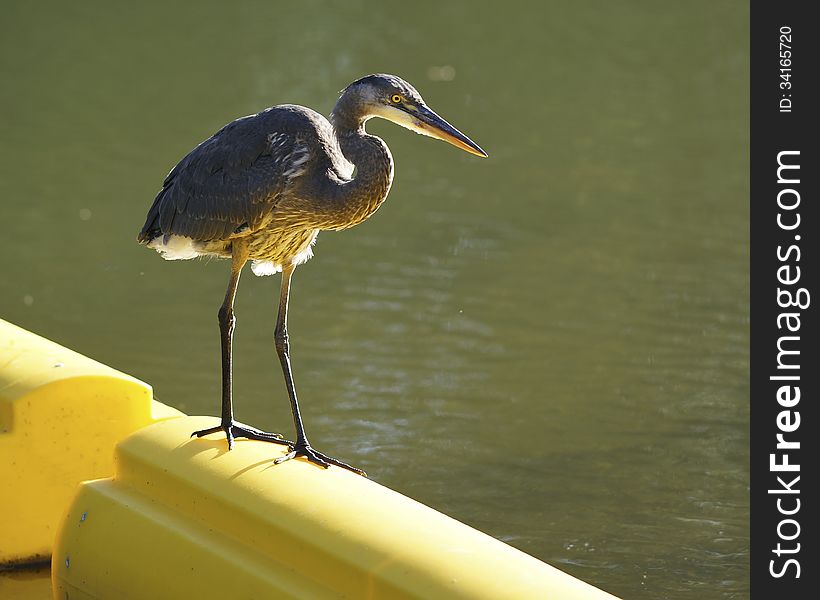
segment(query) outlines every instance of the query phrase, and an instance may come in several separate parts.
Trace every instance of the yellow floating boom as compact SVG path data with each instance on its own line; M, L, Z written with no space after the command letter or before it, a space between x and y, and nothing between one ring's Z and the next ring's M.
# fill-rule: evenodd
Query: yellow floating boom
M57 526L81 481L113 474L113 449L116 443L141 427L183 413L152 400L152 390L147 384L0 319L0 567L43 562L49 559Z
M482 533L372 481L336 467L325 470L301 459L274 465L285 447L240 439L229 453L223 435L191 440L190 433L217 423L210 417L189 417L153 400L149 385L0 320L0 567L46 561L51 554L53 599L107 599L250 598L303 599L350 598L402 600L408 598L602 600L614 597Z
M215 425L213 417L189 417L165 421L140 430L117 446L114 478L84 483L69 510L56 544L52 569L55 598L169 598L270 598L283 599L378 598L394 600L452 598L475 599L612 599L607 594L493 538L372 481L339 468L323 469L300 459L276 465L272 461L285 452L282 446L240 439L229 453L223 436L191 440L190 432Z

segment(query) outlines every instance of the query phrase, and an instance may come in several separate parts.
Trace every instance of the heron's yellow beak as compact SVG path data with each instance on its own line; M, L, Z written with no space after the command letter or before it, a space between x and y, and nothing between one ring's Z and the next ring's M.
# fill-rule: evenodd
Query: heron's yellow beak
M417 127L422 130L421 132L430 136L447 142L467 152L484 158L488 157L487 153L479 146L468 137L462 133L433 111L424 105L417 107L417 111L409 113L417 118Z
M425 105L401 105L385 107L374 114L374 116L380 116L415 132L424 135L445 141L465 151L480 157L488 157L487 153L473 141Z

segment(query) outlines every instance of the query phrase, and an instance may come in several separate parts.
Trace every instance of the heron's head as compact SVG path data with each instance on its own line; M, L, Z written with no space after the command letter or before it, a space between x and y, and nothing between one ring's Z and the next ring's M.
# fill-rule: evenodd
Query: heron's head
M397 76L386 74L374 74L355 81L342 91L333 113L334 121L357 126L373 117L384 118L417 133L445 141L472 154L483 157L488 155L479 146L428 107L417 90L411 85Z

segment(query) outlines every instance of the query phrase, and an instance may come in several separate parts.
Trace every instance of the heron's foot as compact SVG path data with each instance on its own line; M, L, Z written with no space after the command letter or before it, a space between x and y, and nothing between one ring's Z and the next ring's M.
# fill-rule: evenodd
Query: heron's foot
M301 456L307 458L307 460L324 468L328 468L331 464L348 470L367 478L367 474L362 470L329 456L315 450L308 443L298 443L292 446L292 451L286 455L276 459L273 463L280 464L291 459Z
M207 429L193 432L190 436L199 438L211 434L223 431L226 435L229 450L233 449L233 443L235 438L243 438L260 441L275 443L285 445L291 448L295 447L294 443L287 440L277 433L269 433L235 421L227 425L221 425Z

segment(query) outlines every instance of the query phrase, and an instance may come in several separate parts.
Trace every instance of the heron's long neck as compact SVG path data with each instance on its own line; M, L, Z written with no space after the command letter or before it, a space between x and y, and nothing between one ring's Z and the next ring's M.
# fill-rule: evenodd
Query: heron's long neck
M380 138L367 134L362 124L356 127L337 129L338 140L343 154L355 167L355 175L353 179L340 185L338 189L337 206L339 213L339 224L333 229L344 229L362 222L375 212L386 198L392 183L393 173L393 160L388 148Z

